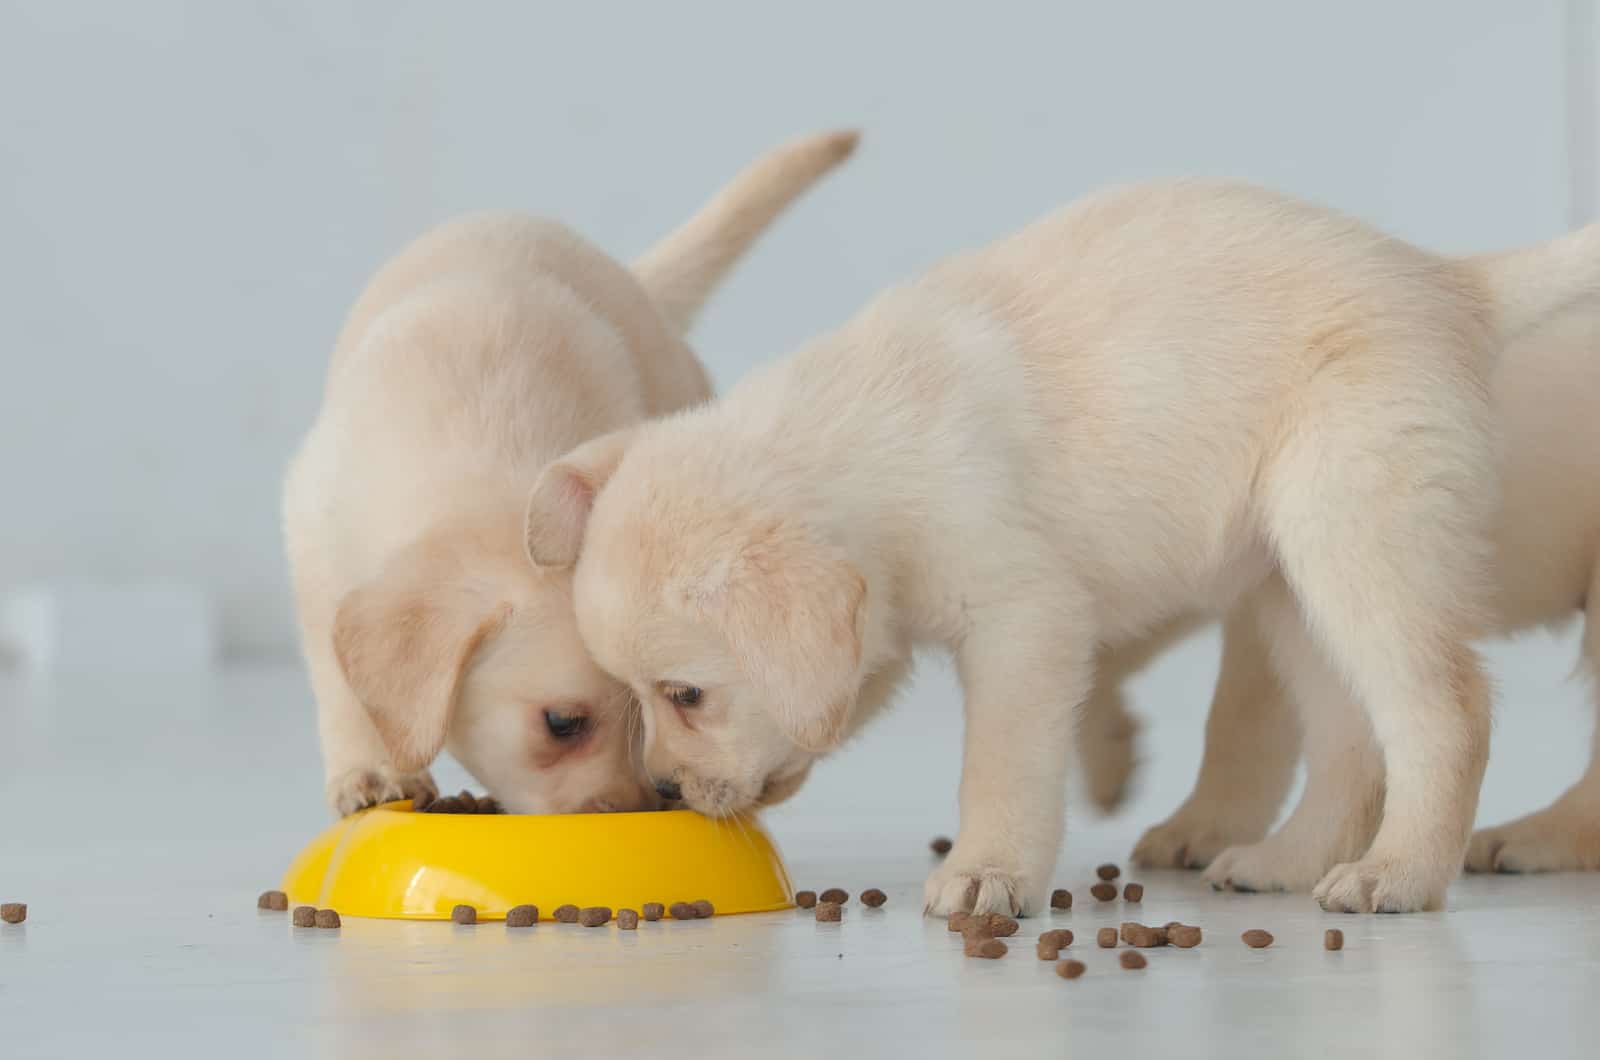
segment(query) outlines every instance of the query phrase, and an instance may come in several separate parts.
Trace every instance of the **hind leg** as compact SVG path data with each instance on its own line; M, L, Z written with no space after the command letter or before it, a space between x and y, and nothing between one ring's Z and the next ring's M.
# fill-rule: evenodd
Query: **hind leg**
M1469 871L1515 873L1570 870L1591 871L1600 870L1600 719L1597 719L1592 738L1591 760L1583 777L1547 808L1504 825L1480 831L1474 835L1465 862ZM1600 676L1600 569L1596 571L1588 591L1585 636L1585 658L1594 673Z
M1491 423L1483 391L1453 357L1431 357L1425 347L1413 355L1400 351L1367 350L1326 366L1309 387L1261 481L1265 527L1304 621L1336 674L1363 705L1385 763L1385 807L1376 837L1361 859L1335 866L1314 889L1318 902L1331 911L1402 912L1439 908L1464 859L1488 751L1489 689L1469 640L1483 628L1489 594L1490 534L1496 482Z

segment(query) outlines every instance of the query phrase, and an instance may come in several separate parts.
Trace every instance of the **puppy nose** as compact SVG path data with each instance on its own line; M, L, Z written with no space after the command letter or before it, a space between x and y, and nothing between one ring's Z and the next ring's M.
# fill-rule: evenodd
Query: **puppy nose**
M681 799L682 794L680 786L677 782L665 779L659 779L654 782L655 791L662 799L670 801L677 801Z

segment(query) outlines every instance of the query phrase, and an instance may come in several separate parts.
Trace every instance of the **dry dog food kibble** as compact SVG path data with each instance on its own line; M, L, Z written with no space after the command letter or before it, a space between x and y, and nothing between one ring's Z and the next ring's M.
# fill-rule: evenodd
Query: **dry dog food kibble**
M940 836L934 838L930 843L930 849L936 854L940 856L947 855L953 847L953 843L948 837Z
M466 813L474 813L478 812L478 802L475 796L470 792L466 790L462 790L456 797L462 808L461 812Z
M987 918L988 928L993 937L1008 937L1016 933L1020 926L1018 920L999 914L992 914Z
M819 895L819 900L824 901L833 902L841 905L847 902L849 898L849 893L841 888L831 888L824 891Z
M1200 927L1180 924L1166 929L1169 940L1174 945L1180 948L1193 948L1202 942L1202 932Z
M887 902L887 895L881 889L871 888L862 892L860 899L863 904L871 908L880 908Z
M315 912L314 922L316 927L324 929L336 929L341 927L341 917L334 909L321 909Z
M1059 959L1060 947L1042 938L1036 944L1036 954L1041 961L1055 961Z
M701 899L691 903L691 907L696 917L701 919L713 917L715 910L711 902L705 899Z
M1096 939L1098 947L1105 948L1115 948L1118 941L1118 933L1116 928L1105 927L1098 930Z
M1334 951L1342 950L1344 939L1342 931L1338 929L1329 929L1325 932L1324 941L1325 950Z
M610 921L612 913L610 907L587 907L580 911L579 922L584 927L596 927L604 925Z
M539 911L537 906L524 904L513 907L506 914L505 923L507 927L530 927L537 924L539 917Z
M1063 889L1057 889L1052 892L1050 900L1050 904L1053 909L1070 909L1072 906L1072 896L1069 890Z
M1272 935L1267 931L1259 929L1252 929L1243 933L1241 937L1245 944L1252 948L1264 948L1270 946L1274 940Z
M809 909L814 907L817 901L817 894L813 891L807 890L803 890L795 893L794 900L798 908Z
M1145 957L1135 950L1123 950L1119 956L1120 965L1125 969L1132 970L1144 969L1148 964Z
M1137 903L1142 901L1144 890L1143 885L1138 883L1129 883L1125 885L1123 892L1123 897L1126 902Z
M0 920L10 924L20 924L26 920L27 910L27 904L13 902L0 904Z
M556 908L553 914L554 919L558 922L571 924L578 922L579 912L579 908L575 905L569 904L565 904Z
M1108 882L1099 882L1091 887L1090 892L1093 897L1102 902L1112 901L1117 897L1118 891L1115 885Z
M477 923L477 910L470 904L458 904L452 908L451 918L452 922L459 925L473 925Z
M292 924L297 927L314 927L317 910L313 907L303 905L295 908L292 914Z
M288 899L284 892L276 890L270 890L261 894L258 899L258 908L263 910L284 911L288 909Z
M693 908L690 904L682 902L676 902L669 905L668 912L673 919L680 920L689 920L696 919L696 915Z
M1082 976L1086 970L1086 966L1082 962L1075 960L1065 960L1058 963L1055 970L1059 977L1070 980Z
M1074 939L1074 935L1072 931L1065 929L1054 929L1043 932L1039 938L1041 942L1047 942L1060 948L1064 948L1071 945Z
M618 930L630 931L637 930L640 915L632 909L624 908L617 911L616 917Z
M652 902L646 903L642 906L642 918L646 921L654 922L660 920L665 912L664 904Z
M1008 951L1006 944L997 939L991 938L968 938L964 944L964 954L969 957L974 957L984 959L997 959L1004 956Z
M966 925L971 918L971 914L958 911L948 914L947 921L947 930L953 933L963 931Z
M1120 874L1120 869L1117 865L1110 863L1106 863L1097 867L1096 872L1097 876L1104 881L1108 881L1116 879Z
M819 922L840 922L842 918L842 906L836 902L820 901L815 905L815 919Z

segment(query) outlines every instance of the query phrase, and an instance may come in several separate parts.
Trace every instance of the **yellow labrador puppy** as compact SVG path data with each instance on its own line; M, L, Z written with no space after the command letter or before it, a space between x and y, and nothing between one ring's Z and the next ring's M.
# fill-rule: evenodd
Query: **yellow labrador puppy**
M557 222L516 214L490 214L454 221L420 238L381 270L358 301L333 351L322 412L289 470L284 492L284 524L305 653L318 703L328 802L341 814L383 800L434 792L426 767L445 746L510 809L521 812L632 809L655 802L641 779L628 733L630 696L588 659L574 626L569 576L528 566L521 532L527 490L542 466L585 439L708 399L708 378L682 337L701 304L743 252L789 203L854 149L855 134L835 133L796 141L759 160L630 271Z
M1484 626L1495 478L1487 371L1505 340L1590 290L1600 275L1600 230L1508 257L1456 261L1429 254L1335 213L1241 184L1182 180L1105 191L884 294L843 327L750 376L719 402L583 445L544 472L531 495L527 541L534 561L551 574L574 563L578 628L599 665L629 683L646 706L646 766L664 789L711 815L779 799L885 701L921 643L953 651L967 702L959 839L926 886L926 909L1025 912L1038 908L1057 858L1075 710L1091 690L1096 649L1141 637L1172 617L1239 605L1271 631L1276 666L1308 708L1370 723L1387 761L1387 810L1372 846L1322 878L1316 895L1327 909L1401 911L1437 907L1462 864L1487 751L1490 695L1469 642Z
M1263 842L1294 775L1301 729L1268 657L1264 633L1242 615L1224 623L1222 667L1212 701L1200 774L1193 793L1169 819L1147 831L1133 852L1136 863L1154 867L1204 867L1215 886L1244 890L1290 890L1311 887L1331 865L1360 855L1379 826L1385 782L1382 758L1368 727L1322 732L1326 719L1314 713L1304 720L1314 752L1303 797L1282 827ZM1585 655L1591 671L1600 672L1600 415L1600 319L1575 312L1511 345L1493 370L1492 394L1503 437L1501 506L1495 526L1496 630L1508 634L1585 615ZM1553 806L1508 824L1476 833L1467 852L1468 870L1514 872L1600 869L1600 729L1597 725L1589 769ZM1118 790L1125 778L1111 775L1130 760L1119 734L1133 731L1117 686L1183 630L1177 627L1106 655L1085 710L1082 758L1112 762L1104 778L1107 792Z

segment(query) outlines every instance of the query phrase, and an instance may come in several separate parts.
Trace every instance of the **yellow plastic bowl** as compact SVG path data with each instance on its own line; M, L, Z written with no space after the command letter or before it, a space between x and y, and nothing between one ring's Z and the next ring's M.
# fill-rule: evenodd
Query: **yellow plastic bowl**
M793 894L789 876L769 836L754 819L714 821L690 811L534 816L413 813L409 802L394 802L345 817L311 842L292 863L281 885L293 903L335 909L348 916L420 920L448 919L458 903L475 906L479 920L503 919L511 906L537 904L543 919L562 904L638 909L647 902L710 900L719 915L791 908Z

